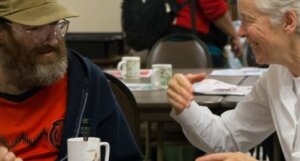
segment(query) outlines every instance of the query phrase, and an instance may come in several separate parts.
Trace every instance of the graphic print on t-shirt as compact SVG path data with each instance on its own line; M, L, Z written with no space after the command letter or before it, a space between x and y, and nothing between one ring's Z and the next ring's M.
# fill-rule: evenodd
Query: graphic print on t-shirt
M10 150L14 150L19 144L23 144L27 147L34 147L37 143L41 142L41 141L43 137L49 139L50 144L56 149L60 149L59 148L61 142L62 132L64 121L64 119L59 119L53 123L51 128L49 130L47 129L41 129L41 130L36 136L32 137L23 132L20 135L13 139L14 138L10 138L10 140L0 135L0 145L3 146L7 147Z
M27 161L34 161L39 160L48 161L52 161L56 159L58 155L58 151L60 146L67 102L67 74L65 77L56 83L41 89L32 96L20 102L16 102L0 97L0 145L6 146L8 148L19 157Z
M60 143L61 145L62 133L64 122L64 121L65 120L61 119L59 120L58 120L53 123L49 133L49 140L52 145L57 149L59 149Z

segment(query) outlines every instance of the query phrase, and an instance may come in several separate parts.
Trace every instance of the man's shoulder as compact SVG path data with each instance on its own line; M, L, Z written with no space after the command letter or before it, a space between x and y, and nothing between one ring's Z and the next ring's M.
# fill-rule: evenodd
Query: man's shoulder
M72 50L68 52L68 61L69 59L68 66L68 71L71 78L76 78L76 80L80 80L87 81L87 83L97 84L101 83L101 80L105 80L105 77L102 70L96 65L91 62L88 58L84 57L75 51Z
M79 53L73 50L68 50L69 67L72 68L76 68L77 66L77 68L81 67L82 68L86 68L85 70L98 73L102 73L102 71L98 66L91 62L91 60L83 56Z

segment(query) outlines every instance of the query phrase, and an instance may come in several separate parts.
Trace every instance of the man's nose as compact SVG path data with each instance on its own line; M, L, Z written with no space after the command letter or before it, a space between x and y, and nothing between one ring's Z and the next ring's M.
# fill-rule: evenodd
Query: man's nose
M46 32L44 36L45 36L43 43L45 44L48 43L50 45L57 45L58 41L57 34L54 27L50 27L48 31Z

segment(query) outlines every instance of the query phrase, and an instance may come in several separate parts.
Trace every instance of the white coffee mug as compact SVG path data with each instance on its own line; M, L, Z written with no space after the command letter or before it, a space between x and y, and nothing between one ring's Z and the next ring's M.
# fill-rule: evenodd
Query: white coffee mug
M103 161L108 161L109 159L110 147L109 143L100 141L100 138L94 137L89 137L87 141L84 141L83 137L78 137L76 138L69 138L67 141L67 147L68 157L68 161L100 161L101 156L101 152L100 147L103 146L105 147L105 160Z
M293 152L292 155L292 161L300 161L300 152Z
M140 57L130 56L132 57L122 57L122 60L118 63L117 68L121 73L121 75L125 78L135 79L139 78L140 66Z
M152 68L151 82L154 87L163 88L167 88L169 80L171 79L172 75L172 65L170 64L154 64L153 63Z

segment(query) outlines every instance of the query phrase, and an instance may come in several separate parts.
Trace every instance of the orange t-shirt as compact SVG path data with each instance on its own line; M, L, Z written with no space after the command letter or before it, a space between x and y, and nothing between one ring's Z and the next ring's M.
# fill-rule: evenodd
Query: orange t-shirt
M61 143L62 129L63 129L67 100L67 74L63 78L56 83L41 89L31 97L21 102L14 102L0 97L0 145L7 147L16 154L16 156L21 158L25 161L52 161L56 159L58 155L58 150Z

